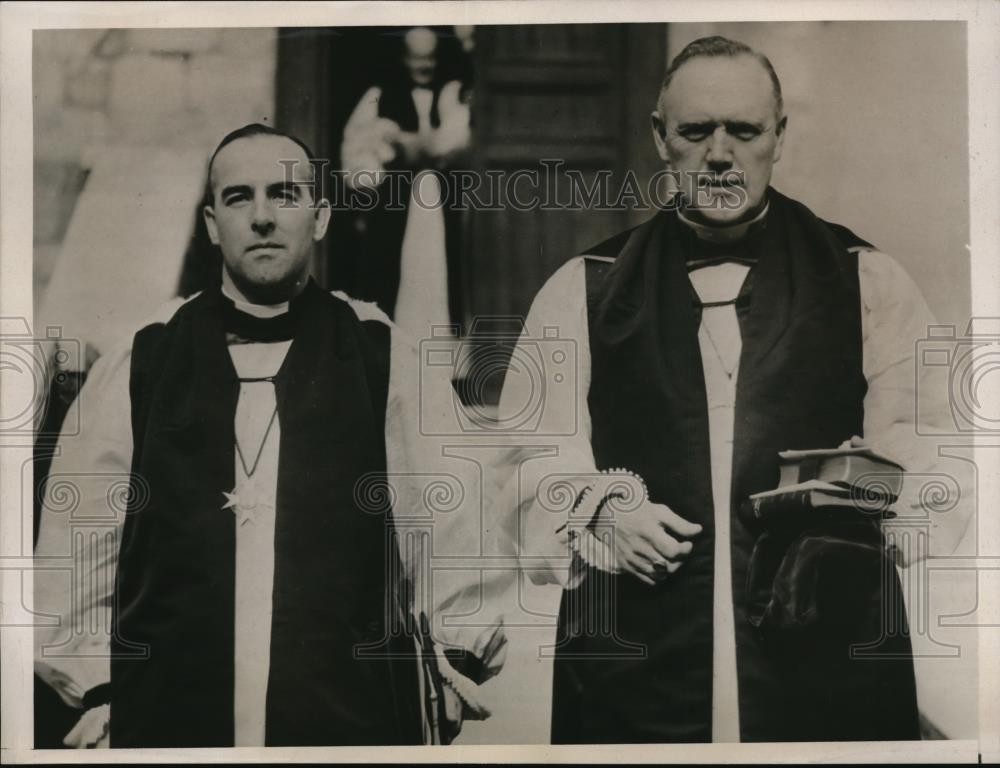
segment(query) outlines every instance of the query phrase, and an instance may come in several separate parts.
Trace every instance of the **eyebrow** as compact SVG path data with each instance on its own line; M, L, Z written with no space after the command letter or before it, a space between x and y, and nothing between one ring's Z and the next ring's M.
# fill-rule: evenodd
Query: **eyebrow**
M252 191L250 186L246 185L231 185L223 188L220 193L220 197L223 198L227 197L233 194L240 193L248 194Z
M301 194L303 188L308 186L311 182L291 182L283 181L270 184L265 188L268 195L289 191ZM250 185L233 185L222 188L220 195L224 198L234 194L243 194L252 195L253 190Z
M763 132L767 127L763 124L751 121L725 121L726 130L731 133L749 130L753 130Z
M716 120L707 120L709 121L691 122L686 122L678 124L677 131L705 131L710 132L719 125L723 125L729 133L750 130L764 131L767 128L762 124L750 121L730 120L714 121Z
M700 122L683 122L678 124L677 128L679 131L684 130L710 131L717 125L716 121L702 121Z
M266 190L269 195L281 192L294 192L301 195L303 187L307 186L310 182L283 181L268 185Z

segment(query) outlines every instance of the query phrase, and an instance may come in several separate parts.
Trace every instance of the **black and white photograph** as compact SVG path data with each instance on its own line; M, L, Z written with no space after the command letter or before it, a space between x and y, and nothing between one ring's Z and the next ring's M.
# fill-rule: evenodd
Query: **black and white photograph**
M977 761L999 758L1000 558L1000 215L1000 6L972 0L956 4L874 3L870 15L836 4L448 3L4 3L0 327L4 761L231 760Z

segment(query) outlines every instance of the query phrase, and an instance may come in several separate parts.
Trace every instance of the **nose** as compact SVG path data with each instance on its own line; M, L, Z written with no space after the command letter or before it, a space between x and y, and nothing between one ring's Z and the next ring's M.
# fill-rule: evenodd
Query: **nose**
M708 147L706 161L710 169L716 172L727 170L733 166L732 139L729 135L724 125L718 125L708 140Z
M251 226L254 232L259 235L266 235L272 232L275 227L275 217L273 207L270 201L265 196L265 199L256 199L253 207L252 214Z

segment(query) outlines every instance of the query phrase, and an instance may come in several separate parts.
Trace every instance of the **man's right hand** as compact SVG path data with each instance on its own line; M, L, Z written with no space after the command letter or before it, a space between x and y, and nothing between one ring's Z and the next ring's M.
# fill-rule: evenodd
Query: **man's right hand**
M616 566L619 570L632 574L648 585L654 585L679 569L693 548L692 541L686 540L701 532L703 526L688 521L674 513L669 507L646 500L636 510L614 511L614 499L603 506L597 516L595 535L602 539L610 531Z

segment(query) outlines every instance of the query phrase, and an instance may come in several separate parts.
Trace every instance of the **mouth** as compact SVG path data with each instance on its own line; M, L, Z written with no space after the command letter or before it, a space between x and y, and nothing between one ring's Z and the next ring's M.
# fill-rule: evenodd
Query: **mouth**
M732 178L722 177L720 178L716 178L708 179L703 182L707 187L714 189L727 189L742 186L742 180L738 178Z
M254 243L246 249L247 253L264 250L283 250L284 246L280 244L271 242Z

